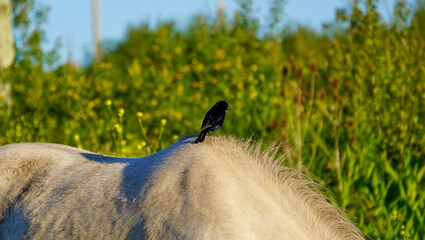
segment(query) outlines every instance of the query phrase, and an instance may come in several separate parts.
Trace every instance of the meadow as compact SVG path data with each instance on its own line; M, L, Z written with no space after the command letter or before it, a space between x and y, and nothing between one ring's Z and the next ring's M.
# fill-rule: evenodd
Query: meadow
M46 52L41 49L44 35L43 24L49 13L31 0L14 0L13 15L17 56L12 66L0 72L0 79L11 85L12 108L0 103L0 145L16 142L52 142L70 145L105 154L120 156L145 156L160 150L176 141L180 135L197 133L207 110L218 100L226 100L232 110L228 112L220 134L254 139L267 145L275 142L282 146L281 153L289 152L285 165L301 169L304 173L325 187L323 191L330 200L345 208L350 219L358 226L367 239L425 239L425 233L425 126L425 3L419 0L415 7L407 1L398 1L389 23L384 23L376 8L378 0L354 1L344 10L337 11L335 23L327 23L321 34L304 27L291 29L281 23L280 16L284 1L273 1L268 23L261 22L256 18L250 1L240 1L240 9L232 16L213 18L202 16L196 18L184 29L178 28L174 22L163 23L154 28L144 24L131 27L122 41L105 46L102 60L83 67L70 63L58 65L56 49Z

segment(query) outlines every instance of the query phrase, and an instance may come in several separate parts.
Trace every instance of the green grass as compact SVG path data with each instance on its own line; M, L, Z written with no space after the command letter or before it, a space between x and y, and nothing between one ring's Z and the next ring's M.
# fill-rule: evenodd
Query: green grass
M292 32L283 28L283 35L276 29L279 23L262 30L246 4L232 19L216 21L200 17L184 30L178 30L173 23L163 24L153 29L143 25L129 29L125 39L107 51L101 62L82 68L71 65L55 66L55 51L46 54L39 49L43 33L40 26L30 31L37 19L44 18L43 12L36 8L24 8L32 5L30 1L14 1L15 30L19 33L16 63L0 73L0 79L12 85L13 106L8 114L6 107L0 107L0 145L14 142L37 141L67 144L102 153L123 156L143 156L153 153L174 142L180 135L198 132L205 113L217 100L227 100L232 110L227 115L220 133L243 138L253 137L258 140L269 143L280 142L285 146L281 152L289 150L288 165L300 168L309 176L329 189L329 198L347 210L350 217L367 237L373 239L424 239L425 192L424 188L425 158L425 37L423 33L424 8L411 12L412 8L403 2L397 3L391 24L387 25L381 22L375 8L377 1L352 4L346 14L339 12L335 23L328 24L329 34L319 34L302 27Z

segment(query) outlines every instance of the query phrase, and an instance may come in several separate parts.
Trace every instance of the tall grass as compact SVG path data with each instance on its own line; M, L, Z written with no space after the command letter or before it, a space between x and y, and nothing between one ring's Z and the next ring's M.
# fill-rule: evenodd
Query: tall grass
M338 11L336 23L328 24L330 34L319 34L301 27L296 32L280 31L276 22L264 30L253 16L248 1L242 1L241 9L231 18L214 21L199 17L185 30L178 30L173 23L163 24L153 29L145 25L129 29L125 39L109 50L100 63L82 69L71 64L55 67L55 51L45 53L39 49L42 37L41 25L31 28L37 20L44 18L44 12L31 6L32 1L14 1L15 30L23 34L17 41L17 59L14 65L0 74L1 79L12 84L13 106L9 114L4 106L0 111L0 145L13 142L35 141L63 143L105 153L123 156L141 156L153 153L170 144L181 135L198 131L205 113L216 101L224 99L232 107L220 132L244 138L254 135L257 140L268 142L278 141L291 150L287 164L299 168L316 181L328 187L330 199L347 209L349 215L367 237L374 239L423 239L425 235L425 198L424 183L425 131L423 122L425 118L425 38L423 32L424 8L413 8L404 1L397 2L391 23L383 23L376 9L377 1L368 1L362 3L355 1L344 11Z

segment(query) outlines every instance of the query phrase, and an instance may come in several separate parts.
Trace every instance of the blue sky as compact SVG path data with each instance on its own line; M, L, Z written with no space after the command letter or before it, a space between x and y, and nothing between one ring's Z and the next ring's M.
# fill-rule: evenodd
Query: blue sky
M102 40L118 40L124 37L127 29L130 24L136 25L142 22L148 22L154 26L159 22L169 20L175 20L181 27L186 24L196 15L200 13L211 16L216 12L216 0L119 0L99 0L100 8L100 34ZM72 52L71 59L80 64L85 63L85 53L92 52L92 35L91 0L36 0L36 3L51 7L45 27L47 35L47 41L43 47L47 49L52 47L55 40L60 38L62 45L60 52L62 62L66 60L68 49ZM298 23L309 26L320 31L322 24L335 20L335 9L347 6L351 0L287 0L284 10L284 22L292 24ZM253 0L255 9L260 19L266 19L269 5L272 0ZM385 19L388 19L388 13L392 11L395 0L383 0L379 6L380 11ZM231 15L237 8L237 0L225 0L226 8L226 14Z

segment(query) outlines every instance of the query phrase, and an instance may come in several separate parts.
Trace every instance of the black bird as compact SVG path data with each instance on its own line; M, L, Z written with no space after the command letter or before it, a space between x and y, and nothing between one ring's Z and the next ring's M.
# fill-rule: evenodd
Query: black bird
M225 101L219 101L208 111L202 123L201 131L198 137L195 141L195 143L202 142L204 141L206 134L210 131L217 131L222 125L224 121L225 115L225 111L230 109Z

